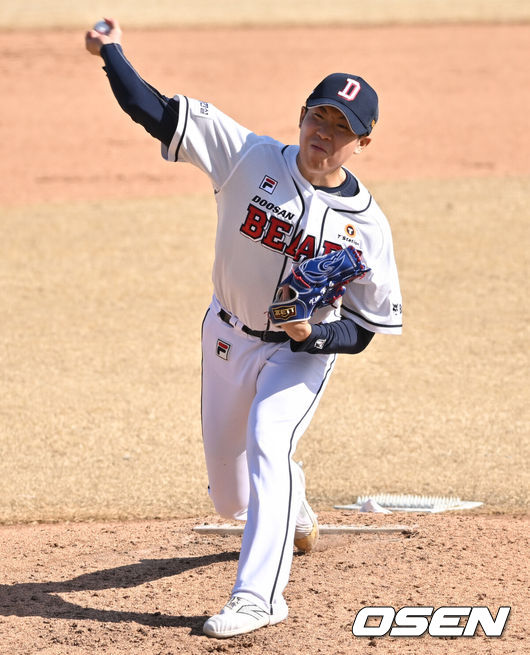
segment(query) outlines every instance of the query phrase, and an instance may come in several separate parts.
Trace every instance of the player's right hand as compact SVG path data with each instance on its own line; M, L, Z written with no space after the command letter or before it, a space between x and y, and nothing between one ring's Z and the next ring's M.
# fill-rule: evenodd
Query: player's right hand
M105 22L109 25L110 29L109 34L102 34L93 29L86 32L85 37L85 44L87 51L94 55L100 55L100 52L103 45L114 43L121 43L122 30L121 29L118 22L114 19L110 18L104 18Z

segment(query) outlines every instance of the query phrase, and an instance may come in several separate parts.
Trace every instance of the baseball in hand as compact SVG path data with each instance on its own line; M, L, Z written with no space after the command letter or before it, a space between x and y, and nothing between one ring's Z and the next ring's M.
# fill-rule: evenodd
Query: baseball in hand
M104 35L108 35L110 33L111 29L110 25L105 21L103 20L99 20L93 27L93 29L99 33Z

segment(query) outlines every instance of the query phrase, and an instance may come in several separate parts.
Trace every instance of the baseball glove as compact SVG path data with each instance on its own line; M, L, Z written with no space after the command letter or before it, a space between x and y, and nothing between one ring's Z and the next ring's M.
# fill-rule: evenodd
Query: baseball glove
M304 320L308 320L316 308L331 304L345 293L345 284L354 279L361 279L370 269L363 264L360 252L349 245L347 248L337 251L333 251L325 255L306 260L293 268L290 274L281 282L276 291L274 301L270 306L268 313L273 324L281 324Z

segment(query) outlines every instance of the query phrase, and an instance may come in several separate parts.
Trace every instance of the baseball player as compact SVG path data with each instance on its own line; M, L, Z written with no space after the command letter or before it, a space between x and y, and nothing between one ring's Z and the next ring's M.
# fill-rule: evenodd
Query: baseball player
M169 162L187 162L201 169L211 181L217 205L218 222L212 278L214 293L202 325L202 430L211 499L219 515L246 521L235 583L228 604L204 623L203 632L215 638L231 637L286 620L289 611L283 595L289 577L294 545L306 552L313 549L318 535L317 518L306 500L304 472L292 459L298 442L311 421L333 368L338 353L360 353L376 334L401 334L401 298L389 224L370 193L343 164L368 146L378 117L377 93L358 75L332 73L316 86L301 109L299 145L286 145L243 127L209 103L178 95L168 98L146 83L123 55L119 24L106 18L110 30L107 36L91 29L84 40L89 53L101 56L113 92L121 108L161 143L162 156ZM344 296L318 307L306 318L284 322L272 319L271 307L283 280L305 262L348 247L363 261L354 278L343 287Z

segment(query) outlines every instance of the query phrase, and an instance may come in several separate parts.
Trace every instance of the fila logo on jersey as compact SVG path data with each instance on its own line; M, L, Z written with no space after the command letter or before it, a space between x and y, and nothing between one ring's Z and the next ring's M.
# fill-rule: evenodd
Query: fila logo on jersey
M228 358L229 352L231 348L231 344L223 340L219 339L217 341L217 354L221 359L228 360Z
M260 189L262 189L268 193L271 194L273 193L278 183L276 180L271 177L267 175L266 175L259 186Z

